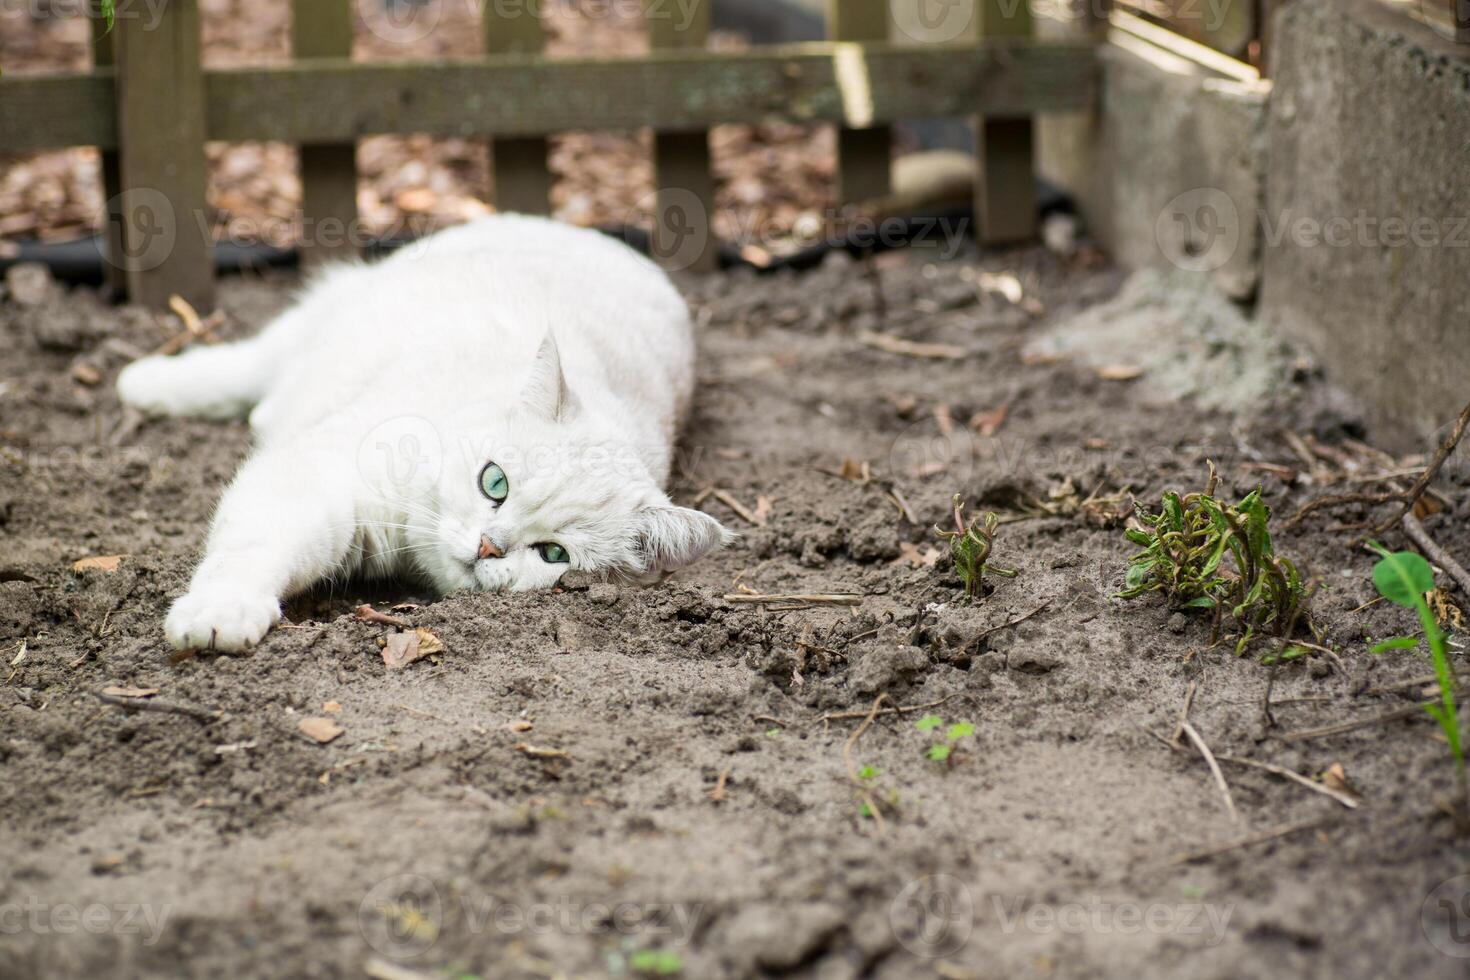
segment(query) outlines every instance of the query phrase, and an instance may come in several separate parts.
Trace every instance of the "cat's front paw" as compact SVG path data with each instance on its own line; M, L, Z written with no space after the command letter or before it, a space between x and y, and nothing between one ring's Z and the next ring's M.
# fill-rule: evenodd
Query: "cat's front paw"
M280 605L274 596L211 587L192 590L174 603L165 621L165 633L170 644L177 649L212 649L224 651L246 650L258 643L281 616Z

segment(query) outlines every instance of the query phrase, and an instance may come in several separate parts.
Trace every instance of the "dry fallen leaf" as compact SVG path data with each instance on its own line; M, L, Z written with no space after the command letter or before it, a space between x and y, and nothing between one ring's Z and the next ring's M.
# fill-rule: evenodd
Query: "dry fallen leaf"
M918 546L910 542L899 542L900 555L890 563L894 565L903 564L916 568L933 566L941 556L942 552L931 545L922 549Z
M345 729L339 726L330 719L322 717L309 717L304 719L298 724L298 728L303 734L321 744L327 744L344 734Z
M93 366L84 362L77 362L71 369L72 378L83 385L92 386L99 384L102 379L100 372Z
M1346 777L1344 768L1340 762L1333 764L1321 774L1321 779L1324 786L1343 793L1355 798L1361 798L1361 793Z
M513 749L534 758L551 759L570 759L569 753L564 750L548 747L535 746L527 743L515 743Z
M772 501L767 497L763 495L758 495L755 510L753 514L755 521L758 526L765 526L772 512L773 508Z
M384 645L381 652L384 663L389 669L401 669L420 657L418 635L416 631L389 634L384 640Z
M159 689L153 688L143 688L132 686L111 686L103 688L103 693L109 696L131 698L147 698L159 693Z
M324 703L322 709L325 713L334 714L340 713L342 710L340 703L335 700L329 700Z
M1104 380L1115 381L1130 381L1142 376L1144 372L1142 368L1134 365L1120 364L1111 364L1100 367L1097 371L1098 377Z
M111 573L117 570L121 561L130 556L126 555L112 555L110 556L99 556L80 559L74 562L72 567L74 572L99 571L105 573Z
M975 413L968 422L969 427L983 437L993 437L1004 423L1008 415L1009 405L1004 404L994 409Z
M529 731L533 729L533 723L523 719L519 719L508 722L502 727L506 730L511 732L518 733Z
M390 634L384 640L384 645L381 652L385 664L391 669L400 669L417 660L430 655L444 652L445 648L442 642L435 634L424 628L417 628L413 630Z

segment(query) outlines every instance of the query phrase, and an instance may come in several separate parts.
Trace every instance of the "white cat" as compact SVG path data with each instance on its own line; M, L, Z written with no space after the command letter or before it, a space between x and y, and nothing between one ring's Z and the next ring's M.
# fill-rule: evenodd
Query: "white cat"
M664 492L677 430L688 409L695 377L693 332L686 306L661 270L632 250L598 233L531 217L497 216L439 233L379 263L334 266L312 281L297 304L250 340L137 361L122 372L117 385L123 401L151 413L228 418L248 414L258 444L223 496L192 584L167 614L165 633L175 648L250 648L281 618L280 600L333 576L415 574L439 590L549 588L570 568L606 577L646 580L694 561L732 536L701 511L674 506Z

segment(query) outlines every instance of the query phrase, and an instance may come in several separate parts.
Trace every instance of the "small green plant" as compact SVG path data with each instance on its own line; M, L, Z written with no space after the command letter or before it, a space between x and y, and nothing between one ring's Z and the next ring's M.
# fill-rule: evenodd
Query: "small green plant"
M115 0L99 0L100 4L100 11L105 20L106 26L106 31L109 32L113 29L115 23L116 9L116 4Z
M1284 637L1304 611L1308 591L1293 561L1275 553L1269 528L1270 512L1257 489L1233 506L1214 497L1219 482L1212 466L1206 490L1181 496L1173 491L1163 494L1161 510L1155 515L1135 504L1137 525L1126 530L1126 538L1145 549L1131 558L1123 591L1116 597L1128 600L1159 591L1177 608L1214 610L1217 628L1227 614L1238 628L1237 654L1243 653L1252 640L1262 632Z
M955 747L961 739L973 736L975 729L972 722L956 722L947 727L944 734L945 741L931 744L924 755L932 761L945 762L949 760ZM921 718L915 723L918 730L922 732L933 732L944 726L944 721L940 716L930 714Z
M979 521L967 521L963 513L965 505L957 493L952 500L953 529L935 527L935 533L948 543L949 554L964 585L966 595L972 599L983 597L989 591L984 579L987 574L1014 578L1018 572L989 564L988 560L993 550L999 519L995 513L988 513Z
M633 972L646 976L666 977L678 975L683 969L682 957L675 951L645 949L632 952L627 963Z
M1372 570L1373 583L1380 594L1395 604L1415 611L1418 615L1431 656L1440 696L1439 703L1426 705L1426 710L1439 724L1447 740L1455 764L1460 798L1456 820L1462 830L1470 828L1470 788L1457 714L1454 672L1449 660L1445 637L1426 598L1435 588L1433 569L1421 555L1413 552L1391 553L1375 541L1369 544L1381 557ZM1393 637L1372 647L1374 653L1418 648L1418 637Z

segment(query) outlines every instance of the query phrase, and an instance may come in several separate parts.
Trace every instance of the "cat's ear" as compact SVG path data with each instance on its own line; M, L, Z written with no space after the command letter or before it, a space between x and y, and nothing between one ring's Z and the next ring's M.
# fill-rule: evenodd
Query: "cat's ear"
M668 504L644 508L635 515L638 546L645 574L654 575L670 572L694 562L716 548L734 541L735 535L703 511Z
M561 364L559 352L553 333L549 329L538 350L529 376L521 392L521 402L530 410L553 422L565 422L575 414L578 408L576 400L568 388Z

